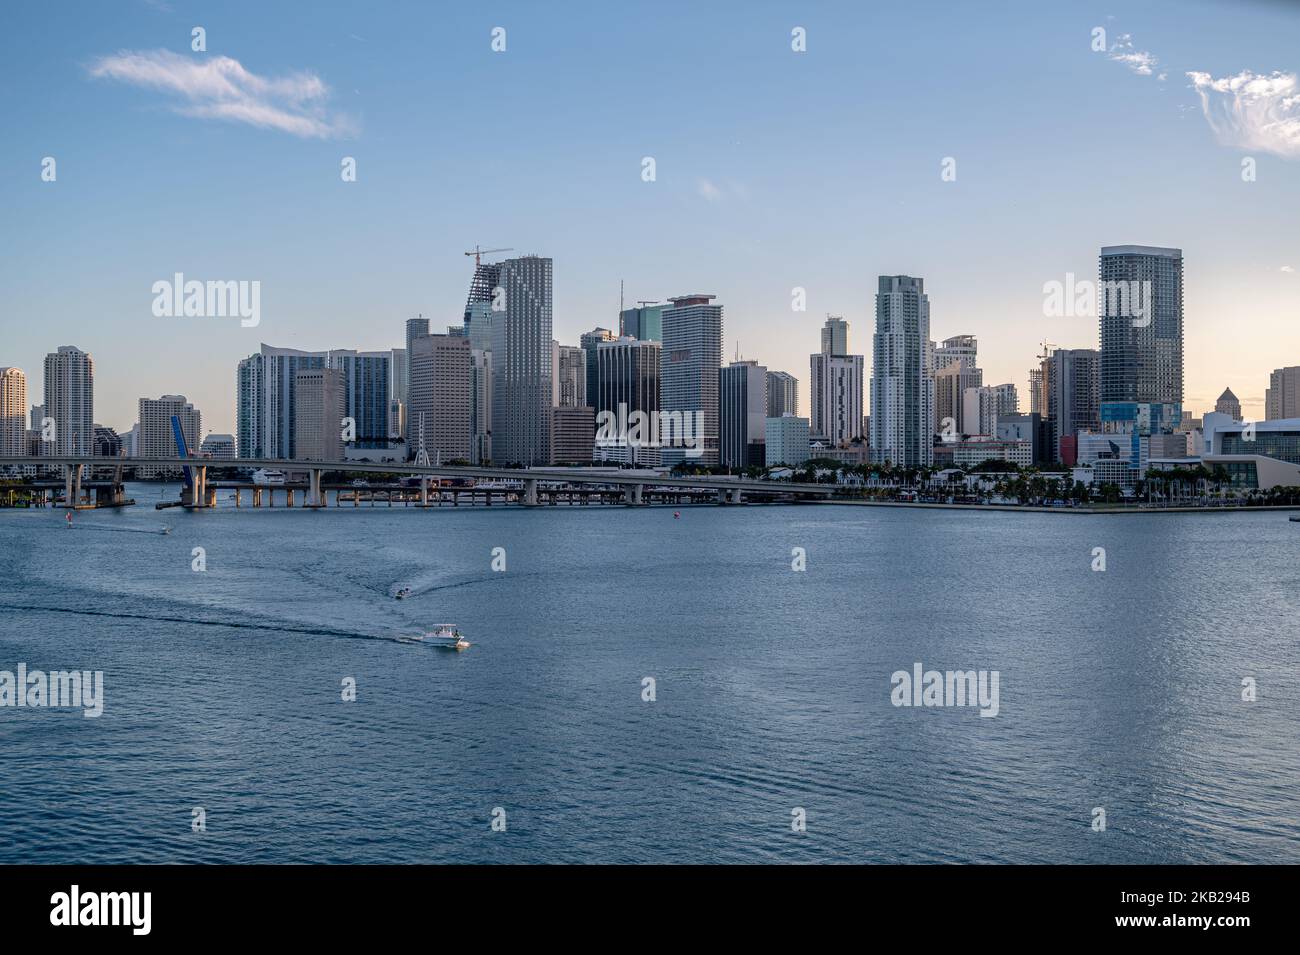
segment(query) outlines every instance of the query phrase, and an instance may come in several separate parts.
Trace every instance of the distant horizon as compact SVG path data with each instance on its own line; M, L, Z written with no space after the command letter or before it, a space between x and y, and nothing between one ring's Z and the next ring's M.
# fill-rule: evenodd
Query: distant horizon
M1155 3L1125 12L1012 3L994 10L949 8L944 31L927 30L924 12L832 4L805 11L766 4L699 9L681 1L646 9L546 8L507 3L490 12L398 4L373 10L325 2L312 18L247 2L193 9L181 3L17 9L0 45L9 134L0 145L0 194L8 226L0 237L0 363L26 372L31 405L43 401L43 356L68 343L96 358L96 419L120 432L131 429L139 398L181 393L202 412L204 432L235 433L235 365L265 341L300 350L403 348L405 320L422 313L434 328L460 324L475 246L546 255L556 263L553 338L569 346L594 326L616 329L621 280L626 304L706 288L724 308L723 357L749 359L798 378L800 412L809 413L809 363L827 313L850 322L849 350L871 363L875 275L906 274L925 279L934 341L973 334L986 384L1014 383L1027 410L1028 375L1045 341L1062 348L1099 348L1097 321L1044 315L1044 283L1096 277L1099 249L1124 243L1180 248L1184 256L1184 411L1199 417L1230 387L1248 418L1261 419L1269 372L1300 362L1300 259L1292 213L1300 204L1300 12L1283 6ZM160 318L151 313L152 285L177 273L200 280L260 282L262 320ZM804 289L807 311L791 310L794 289Z

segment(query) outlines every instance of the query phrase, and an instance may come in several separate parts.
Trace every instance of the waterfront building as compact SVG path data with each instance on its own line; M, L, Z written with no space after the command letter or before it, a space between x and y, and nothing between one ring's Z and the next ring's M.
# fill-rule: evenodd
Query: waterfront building
M158 399L140 398L138 403L139 423L138 441L134 451L138 458L162 458L183 456L177 444L172 424L173 415L179 419L187 450L192 455L198 453L202 432L200 411L183 395L163 395ZM144 479L164 478L173 480L181 474L180 466L142 466L137 469L137 477Z
M598 385L593 404L597 437L593 460L657 467L661 463L660 447L639 444L634 447L627 442L628 435L602 435L601 420L625 421L637 411L647 415L658 415L661 399L661 343L653 339L641 339L625 336L621 338L596 342L596 380Z
M1202 461L1208 468L1219 464L1228 472L1232 485L1244 489L1266 489L1277 486L1300 486L1300 417L1271 420L1249 424L1218 412L1204 414Z
M48 453L54 456L86 456L91 455L94 435L94 362L91 355L73 346L60 346L57 351L47 354L44 361L44 403L45 415L52 419L55 431L53 443L43 443Z
M202 441L200 450L204 456L219 460L232 460L236 458L236 442L233 435L227 434L210 433Z
M717 466L719 462L719 393L723 323L723 306L712 304L713 295L694 294L670 298L671 306L663 310L663 335L660 379L662 411L693 430L689 439L701 452L687 456L681 435L665 436L661 454L662 463L669 468L686 460L706 466Z
M1154 416L1163 429L1171 430L1178 425L1183 401L1183 258L1181 249L1133 245L1102 247L1099 260L1100 363L1099 378L1102 429L1107 430L1132 430L1137 424L1126 415L1143 405L1164 407Z
M1300 366L1290 366L1277 369L1271 373L1269 385L1265 393L1265 420L1287 419L1300 417Z
M298 371L327 368L328 351L313 352L269 346L263 343L261 349L263 385L259 407L262 423L263 449L259 456L268 458L297 459L296 436L296 384Z
M332 349L327 354L327 366L342 372L345 397L345 415L352 419L354 428L353 446L386 448L389 436L392 350L364 352L342 349Z
M27 456L27 427L28 397L26 376L22 369L13 366L0 368L0 456Z
M587 464L593 460L593 436L595 432L595 410L589 405L576 406L563 405L552 408L552 464Z
M294 461L341 461L343 457L343 420L346 416L346 379L343 369L318 366L298 369L295 373L294 390Z
M765 420L765 465L769 467L776 465L799 465L810 458L810 419L789 415L784 415L779 418L769 418Z
M910 467L928 466L932 459L933 407L933 382L930 364L929 329L929 304L922 279L903 275L879 276L876 300L876 329L873 339L873 372L871 380L870 445L873 462Z
M414 338L411 344L408 425L410 436L406 446L407 457L414 459L423 446L431 462L446 464L453 460L470 461L473 443L473 396L474 363L470 339L464 335L432 334Z
M983 436L979 436L962 440L952 445L953 466L963 469L968 469L989 460L999 460L1025 467L1033 465L1033 445L1031 440L1004 440Z
M864 357L860 355L834 355L819 353L810 356L811 408L811 426L814 437L832 446L843 445L862 438Z
M720 466L738 470L751 466L762 466L765 462L766 425L768 400L767 391L768 370L753 360L734 362L720 370Z
M470 424L471 446L470 461L474 464L483 464L492 461L491 425L492 421L492 351L471 347L470 396Z
M253 459L266 457L265 422L265 358L260 352L238 362L236 390L236 418L237 452L239 458Z
M1091 349L1055 349L1041 362L1040 373L1042 395L1041 406L1050 431L1049 439L1054 460L1068 463L1067 454L1071 450L1062 443L1081 431L1101 431L1099 391L1100 356L1098 351Z
M94 429L95 436L93 454L98 457L116 457L120 455L122 450L122 440L114 429L108 427L95 424Z
M1039 414L1031 412L1027 414L1001 414L997 416L995 436L1000 441L1028 441L1031 446L1031 459L1033 464L1040 466L1052 463L1056 459L1050 443L1050 430ZM1072 456L1069 463L1073 464Z
M547 465L551 458L550 436L552 397L552 259L526 255L496 264L500 307L492 317L492 435L493 461L498 464Z

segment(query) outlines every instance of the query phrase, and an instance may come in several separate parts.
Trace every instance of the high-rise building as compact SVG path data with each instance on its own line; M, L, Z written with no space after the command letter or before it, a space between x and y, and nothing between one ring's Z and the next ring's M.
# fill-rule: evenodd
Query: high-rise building
M327 366L342 371L346 401L345 415L354 421L354 440L349 444L361 448L382 448L387 446L389 433L392 354L390 350L364 352L342 349L331 349L327 356Z
M1300 366L1290 366L1274 370L1270 376L1270 382L1265 394L1265 420L1300 418Z
M751 466L762 466L765 462L765 451L767 408L767 369L753 361L738 361L720 369L720 462L723 467L741 469Z
M594 409L589 405L575 406L560 405L552 409L552 464L586 464L593 461Z
M808 419L787 414L779 418L768 418L765 422L765 464L770 467L776 465L799 465L810 458L810 427Z
M1040 365L1029 370L1030 413L1042 415L1046 413L1043 386L1043 375L1040 361Z
M220 460L232 460L236 458L236 442L233 435L225 434L211 433L203 438L200 449L205 456Z
M595 407L597 403L593 397L599 393L600 389L598 374L598 350L601 343L614 340L618 337L608 329L598 328L580 335L580 346L585 356L586 380L586 394Z
M623 309L620 313L620 324L619 337L630 337L643 340L662 341L662 315L665 305L644 303L635 308Z
M768 417L781 417L786 414L798 415L798 381L794 376L782 371L769 371L767 377Z
M346 416L347 382L343 369L322 366L299 368L295 373L294 392L294 459L302 461L341 461L343 457L343 420Z
M28 403L26 374L18 367L2 367L0 371L0 456L26 456L28 448L27 439L27 423Z
M407 408L407 442L410 447L410 430L412 426L410 421L409 408L410 381L411 373L411 350L414 339L430 334L430 321L419 314L416 318L408 319L405 324L405 371L404 380L406 391L406 399L404 403ZM468 305L465 320L466 327L469 323ZM471 288L471 296L475 293Z
M847 321L841 317L828 315L821 331L821 343L820 352L825 355L840 356L848 356L848 335L849 327Z
M963 395L963 433L993 437L997 435L998 423L1003 417L1019 416L1019 402L1015 384L1006 384L967 388Z
M1238 421L1242 420L1241 408L1240 402L1230 388L1226 388L1217 401L1215 407L1215 412L1229 415L1233 421Z
M864 357L860 355L835 355L824 353L810 355L811 391L811 427L814 440L823 441L832 447L841 447L862 437Z
M661 405L661 343L653 339L640 339L627 336L616 339L598 342L596 348L598 390L594 396L593 405L598 438L600 416L605 414L605 420L626 421L637 411L647 415L657 414ZM595 450L595 459L647 466L657 466L661 461L659 447L648 444L628 445L629 434L618 434L613 436L605 435L601 446Z
M589 404L587 390L586 353L582 347L565 346L553 341L553 404L558 407L579 407Z
M328 351L311 352L270 346L263 344L261 348L263 383L261 406L262 430L264 445L262 456L269 458L294 459L299 457L296 446L296 387L297 373L303 370L327 368L328 364Z
M409 400L409 362L405 348L395 348L391 350L390 373L390 393L388 407L388 439L402 438L405 434L405 410Z
M661 460L664 465L670 467L688 460L706 466L717 466L719 462L719 371L721 364L723 322L723 306L711 304L714 295L695 294L670 298L672 305L663 311L663 339L661 357L661 396L663 413L691 430L689 434L673 434L662 449ZM696 448L683 447L683 438Z
M121 453L123 442L114 429L97 424L95 425L94 456L99 457L116 457Z
M472 464L483 464L492 461L491 427L492 423L492 351L471 347L470 397L470 427L471 445L470 460Z
M134 456L142 458L164 458L181 456L172 425L173 415L179 419L187 450L192 455L197 453L202 434L201 413L182 395L163 395L159 399L139 398L139 427ZM181 467L173 466L142 466L137 469L137 476L143 479L162 478L173 479L181 474Z
M408 423L411 438L407 448L408 457L414 458L423 447L432 462L446 464L452 460L471 460L473 417L472 398L473 350L469 339L462 335L427 335L412 339L411 356L410 405Z
M253 459L266 457L265 422L264 406L265 396L265 358L260 352L240 361L237 368L236 409L237 456L242 459Z
M494 314L492 324L492 447L495 464L547 465L550 460L552 324L552 259L534 256L508 259L498 264L501 309Z
M934 348L933 359L933 368L936 373L954 363L960 363L972 368L977 368L977 355L978 347L976 335L958 335L946 339Z
M828 316L821 331L821 351L810 356L811 426L813 440L838 448L862 437L864 358L860 355L849 355L849 325L842 317Z
M896 466L915 467L929 466L932 462L933 394L929 341L929 304L922 279L903 275L879 276L876 304L876 331L873 337L873 373L871 382L870 441L872 460L878 463L889 462Z
M1100 426L1099 381L1101 363L1099 353L1091 349L1055 349L1042 362L1040 371L1048 434L1048 445L1055 461L1067 461L1068 455L1063 445L1064 439L1074 440L1080 431L1098 431Z
M1147 428L1167 432L1178 426L1183 400L1183 261L1181 249L1130 245L1103 247L1100 252L1098 298L1100 317L1100 414L1103 428L1116 432Z
M48 454L56 456L89 456L92 452L94 436L94 363L91 355L73 346L60 346L57 351L46 355L44 363L44 401L45 415L51 419L55 430L53 442L44 444Z

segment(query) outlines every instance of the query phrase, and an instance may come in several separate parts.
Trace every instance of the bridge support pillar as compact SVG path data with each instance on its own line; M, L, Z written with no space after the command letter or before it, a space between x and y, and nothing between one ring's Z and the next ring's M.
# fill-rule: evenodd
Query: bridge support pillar
M72 466L63 464L65 490L64 493L65 503L68 507L72 507L74 503L73 492L73 485Z
M637 506L643 503L642 498L644 485L638 484L633 485L625 485L624 490L623 501L626 505L633 506Z
M536 479L528 479L524 481L524 489L521 503L526 506L534 506L538 504L538 496L537 487L538 483Z
M325 502L322 500L321 491L321 479L322 473L320 469L309 469L309 486L308 499L305 503L310 507L323 507Z
M242 505L242 492L240 488L236 488L234 493L234 497L235 507L238 508Z
M729 493L730 503L735 504L743 504L742 489L737 488L731 490Z
M295 500L295 490L292 488L286 488L286 507L291 508L294 506Z
M420 505L425 508L428 504L429 487L427 475L422 475L420 479Z

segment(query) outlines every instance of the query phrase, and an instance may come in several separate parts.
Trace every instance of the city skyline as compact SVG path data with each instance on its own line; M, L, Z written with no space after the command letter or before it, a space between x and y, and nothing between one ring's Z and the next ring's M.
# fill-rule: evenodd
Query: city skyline
M95 356L97 422L129 429L140 397L182 393L204 413L205 430L237 434L230 370L264 341L311 350L401 348L400 323L421 313L441 330L462 314L469 247L506 245L556 260L553 338L569 346L592 327L618 328L621 280L627 306L703 287L728 306L722 350L799 376L799 406L810 409L810 382L799 372L825 314L843 315L871 368L872 278L883 273L925 277L933 339L976 335L986 380L1024 387L1043 340L1062 348L1098 348L1096 319L1044 316L1043 283L1096 275L1097 248L1122 242L1182 248L1185 258L1184 411L1198 416L1231 387L1247 417L1262 418L1270 373L1300 355L1300 263L1287 214L1300 193L1285 89L1294 90L1296 19L1267 5L1225 10L1162 4L1111 19L1104 11L957 10L933 77L909 90L886 81L927 51L906 11L758 9L738 23L721 11L621 12L606 24L583 72L558 67L577 40L567 27L521 5L487 17L444 10L422 35L419 8L338 14L289 28L290 13L235 7L219 11L159 10L143 5L122 10L53 11L53 22L1 39L12 80L0 195L12 213L0 253L7 366L24 368L35 405L44 354L69 343ZM261 322L154 317L151 284L179 272L204 280L261 282ZM177 77L207 77L220 61L262 78L311 77L306 101L205 100ZM541 108L483 131L479 103L534 88ZM676 68L648 78L624 67L668 40L683 51ZM528 135L529 150L460 149L477 135ZM895 39L864 63L860 42L881 29ZM911 124L915 134L867 149L890 125ZM509 32L505 51L493 52L489 32L499 21ZM963 89L958 79L978 66L983 91ZM1000 99L1015 94L1017 122L1004 122ZM266 107L260 126L238 119L247 106ZM205 26L207 51L189 49L194 25ZM806 28L806 52L790 49L793 27ZM702 107L683 114L679 97L689 88ZM343 158L356 160L356 182L340 179ZM549 101L584 103L590 111L548 109ZM1091 49L1095 27L1109 31L1103 52ZM793 289L806 291L806 311L791 310ZM57 161L57 178L42 180L44 158ZM1019 59L989 56L1013 41ZM643 158L655 159L655 180L643 180ZM1255 161L1255 179L1243 179L1242 159ZM436 42L440 57L416 56ZM889 229L872 226L888 210Z

